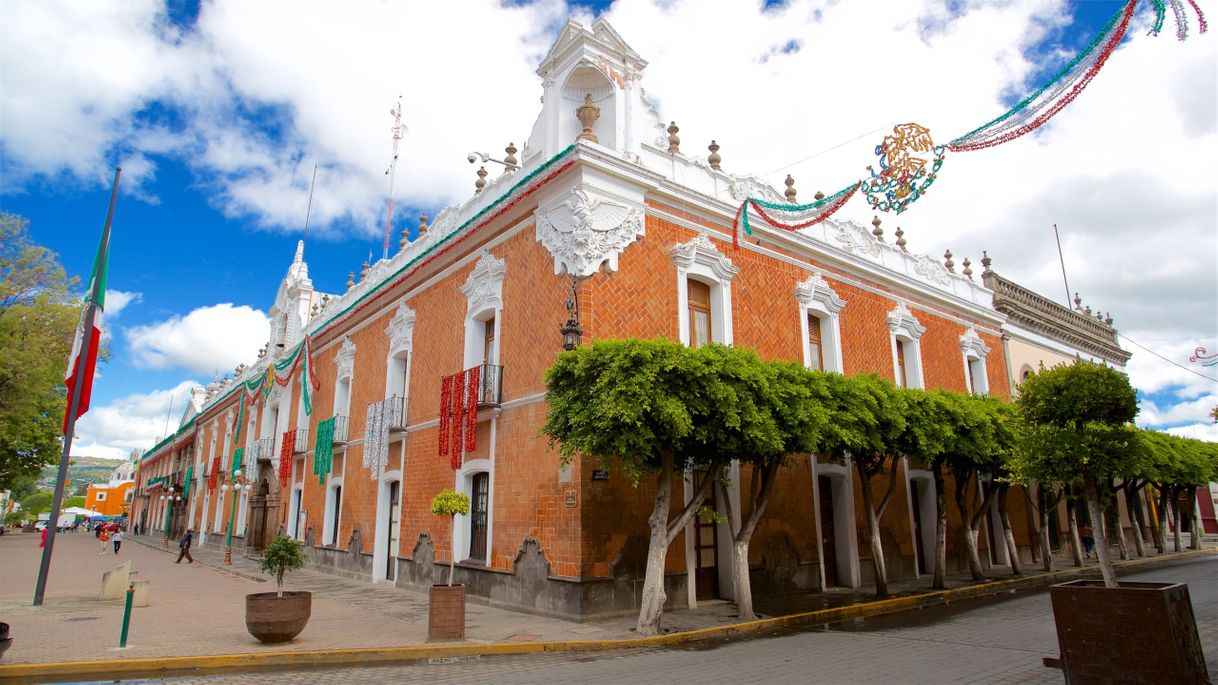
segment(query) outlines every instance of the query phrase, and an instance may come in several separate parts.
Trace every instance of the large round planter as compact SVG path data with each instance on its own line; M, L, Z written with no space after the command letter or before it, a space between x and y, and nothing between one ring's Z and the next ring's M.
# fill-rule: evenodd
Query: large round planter
M0 622L0 659L8 649L12 643L12 639L9 635L9 624L4 622Z
M428 634L429 641L465 640L465 585L432 585L430 591Z
M1106 588L1100 580L1079 580L1051 586L1050 593L1066 682L1075 685L1094 683L1171 683L1180 685L1210 683L1202 650L1187 585L1179 584L1123 581L1118 588Z
M246 626L249 633L263 643L280 643L292 640L305 628L311 614L311 593L306 591L286 592L279 598L276 592L256 593L246 595Z

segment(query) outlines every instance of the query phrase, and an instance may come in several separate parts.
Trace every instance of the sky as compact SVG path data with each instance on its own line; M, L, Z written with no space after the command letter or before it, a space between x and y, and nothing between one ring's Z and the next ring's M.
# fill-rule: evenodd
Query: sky
M1123 7L1119 0L917 0L744 2L699 0L378 2L73 2L0 1L0 209L27 217L33 239L57 252L68 271L86 281L104 220L115 165L124 168L113 231L106 318L113 356L99 371L91 409L80 422L73 454L117 458L152 445L179 421L189 390L254 359L270 330L265 316L301 238L316 289L342 293L348 273L382 250L393 105L401 98L404 125L394 188L393 235L473 193L472 149L498 156L509 141L520 147L540 109L541 82L533 71L569 18L589 23L602 14L648 63L641 84L664 120L679 122L684 152L697 154L715 138L728 173L759 175L779 188L790 173L803 197L839 189L864 175L879 140L897 123L919 122L943 143L999 115L1057 71ZM1094 310L1110 313L1131 357L1127 369L1140 397L1139 425L1217 441L1218 429L1206 416L1218 402L1218 367L1189 361L1197 347L1218 351L1218 34L1198 34L1193 14L1187 41L1177 41L1171 18L1160 36L1148 35L1154 12L1142 1L1127 37L1086 91L1037 133L989 150L949 154L933 190L903 214L882 216L886 232L902 226L911 251L978 261L986 250L997 272L1061 303L1067 300L1052 227L1057 224L1069 286ZM836 216L869 223L874 212L857 196ZM1218 18L1218 2L1197 0L1202 10Z

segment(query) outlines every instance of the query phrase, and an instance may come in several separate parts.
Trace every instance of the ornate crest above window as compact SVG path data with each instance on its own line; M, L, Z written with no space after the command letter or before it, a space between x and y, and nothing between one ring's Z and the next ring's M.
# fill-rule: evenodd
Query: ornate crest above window
M672 260L680 270L688 271L695 265L707 267L713 274L715 278L724 283L729 283L740 270L725 256L717 250L712 242L704 234L700 234L688 242L676 245L672 248L671 255Z
M894 334L906 336L912 340L918 340L926 330L913 315L906 304L902 302L898 304L896 308L887 315L887 326Z
M462 293L467 297L468 311L473 312L502 308L502 290L503 280L506 273L506 260L496 258L488 252L484 252L478 261L464 284L460 288Z
M582 187L573 187L569 192L536 212L536 239L549 250L554 258L556 274L568 273L579 278L593 275L604 265L608 273L616 272L619 253L645 233L645 222L642 208L601 197Z
M412 351L412 341L416 315L415 311L402 301L385 331L389 339L389 349L390 355L403 350L408 352Z
M795 295L798 301L806 307L822 310L831 315L836 315L845 307L846 302L837 295L819 272L815 272L811 277L796 286Z
M960 336L959 343L961 349L966 357L972 356L979 359L985 359L991 349L984 342L977 333L974 327L970 326L963 335Z
M350 337L346 337L334 358L337 369L337 378L339 379L351 377L353 375L356 347Z

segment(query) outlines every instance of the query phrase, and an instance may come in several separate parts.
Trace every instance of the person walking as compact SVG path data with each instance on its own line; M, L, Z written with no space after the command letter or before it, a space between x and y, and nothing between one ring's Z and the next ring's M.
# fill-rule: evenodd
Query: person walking
M113 544L114 554L118 555L123 539L123 534L121 528L114 530L111 539Z
M1094 544L1094 540L1093 529L1088 523L1084 523L1079 530L1079 534L1085 553L1086 558L1091 558L1091 555Z
M187 559L189 564L194 562L192 555L191 557L190 549L193 538L192 530L188 528L180 539L179 543L180 553L175 563L180 563L183 557Z
M100 542L100 548L99 555L104 555L107 551L109 546L108 543L111 537L111 532L108 527L104 526L99 528L98 534L98 538Z

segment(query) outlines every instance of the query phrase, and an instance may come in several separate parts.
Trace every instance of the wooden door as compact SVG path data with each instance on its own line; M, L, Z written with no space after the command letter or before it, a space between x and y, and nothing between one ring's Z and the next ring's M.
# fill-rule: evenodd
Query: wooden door
M475 475L473 479L473 495L471 505L471 521L469 558L478 561L486 561L488 515L489 511L489 474L484 472Z
M398 524L400 516L400 481L391 481L389 485L389 501L386 560L386 580L395 580L396 572L396 562L398 535ZM340 494L336 492L336 497Z
M826 586L835 586L839 584L837 574L836 544L834 512L832 489L832 480L825 476L818 476L819 500L819 509L822 537L822 552Z
M717 561L717 537L716 532L717 524L713 521L705 521L695 516L694 533L694 551L696 563L695 584L696 599L713 599L719 596Z

